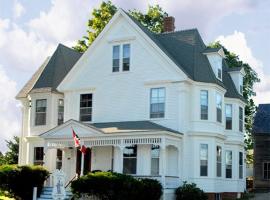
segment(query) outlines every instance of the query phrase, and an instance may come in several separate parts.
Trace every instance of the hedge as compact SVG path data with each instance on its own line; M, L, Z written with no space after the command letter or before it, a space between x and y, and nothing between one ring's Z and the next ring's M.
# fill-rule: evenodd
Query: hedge
M33 186L34 187L38 187L38 194L40 193L43 186L44 182L48 177L49 176L49 172L47 170L40 166L27 166L7 165L2 165L4 166L0 166L0 190L8 192L10 196L15 198L16 199L32 199Z
M176 196L176 200L207 200L208 198L206 194L204 191L197 187L195 183L188 184L187 182L183 182L185 183L180 187L177 188L175 192Z
M162 194L162 187L160 183L156 180L148 179L136 179L131 176L117 173L109 172L98 172L94 173L90 173L72 182L71 185L72 191L75 196L79 197L83 194L90 196L95 196L102 200L128 200L126 199L133 200L159 200Z

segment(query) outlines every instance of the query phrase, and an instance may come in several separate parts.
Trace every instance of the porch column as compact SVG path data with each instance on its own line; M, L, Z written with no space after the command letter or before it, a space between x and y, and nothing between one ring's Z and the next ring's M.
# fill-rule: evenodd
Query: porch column
M166 149L165 140L163 137L162 142L162 144L160 146L161 159L161 163L160 163L161 165L160 170L161 168L160 172L161 170L161 182L164 189L166 186L166 160L167 159L166 156Z
M118 148L114 148L114 171L118 173L123 173L123 154L124 146L115 146Z

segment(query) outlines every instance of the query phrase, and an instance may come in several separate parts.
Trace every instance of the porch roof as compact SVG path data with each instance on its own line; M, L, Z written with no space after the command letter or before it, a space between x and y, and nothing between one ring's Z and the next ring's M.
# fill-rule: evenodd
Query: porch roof
M183 134L179 132L160 125L150 121L131 121L115 122L93 123L83 123L72 119L67 121L63 124L55 127L48 131L44 133L40 134L40 137L45 138L59 138L68 139L72 138L71 130L74 128L75 131L80 137L85 138L96 136L114 135L128 133L126 134L133 133L145 133L164 132L176 134Z

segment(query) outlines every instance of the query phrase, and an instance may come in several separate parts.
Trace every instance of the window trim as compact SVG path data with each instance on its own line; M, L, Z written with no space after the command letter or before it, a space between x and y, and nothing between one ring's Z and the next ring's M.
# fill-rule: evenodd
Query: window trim
M149 118L152 119L164 119L166 116L166 87L158 87L156 88L150 88L150 93L149 108ZM155 89L164 89L164 116L162 117L151 117L151 112L152 114L151 110L151 108L152 102L151 104L152 100L152 91Z
M34 125L37 126L46 126L47 124L47 110L48 104L47 99L43 98L45 99L36 99L35 102L35 114ZM45 112L37 112L37 102L39 101L45 101L46 103ZM45 119L44 124L37 124L37 113L41 114L39 113L44 113L45 115Z
M209 94L208 90L200 90L200 119L202 120L208 120L209 118ZM206 114L205 113L206 117L205 119L201 116L203 116L202 109L203 111L202 106L206 106L204 105L202 105L202 93L206 92L204 93L206 93L207 101L207 106L206 104L207 109L207 113Z

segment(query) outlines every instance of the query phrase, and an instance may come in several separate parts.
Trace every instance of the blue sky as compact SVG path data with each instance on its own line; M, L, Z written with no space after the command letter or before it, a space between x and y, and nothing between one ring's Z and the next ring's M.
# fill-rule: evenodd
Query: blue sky
M102 2L98 0L48 0L44 1L30 0L0 0L0 91L2 95L0 95L0 150L5 151L4 139L9 139L14 135L19 135L21 127L21 107L14 97L44 60L48 56L52 54L58 43L62 43L68 46L72 46L76 40L80 39L85 32L87 20L90 16L91 10ZM179 1L171 0L112 0L116 6L127 10L136 8L145 12L149 3L151 5L158 4L170 15L174 16L176 20L176 29L179 30L197 27L200 32L206 44L213 41L220 40L225 47L239 55L241 59L250 64L258 73L262 81L255 88L257 95L255 99L256 104L270 102L270 70L268 64L270 48L270 41L268 37L270 34L270 1L264 0L204 0L200 1L196 0L183 0Z

